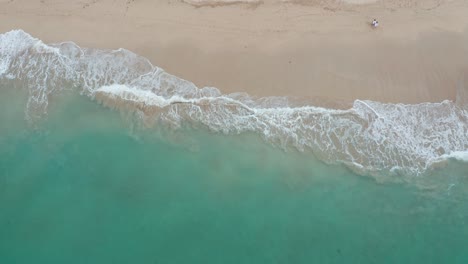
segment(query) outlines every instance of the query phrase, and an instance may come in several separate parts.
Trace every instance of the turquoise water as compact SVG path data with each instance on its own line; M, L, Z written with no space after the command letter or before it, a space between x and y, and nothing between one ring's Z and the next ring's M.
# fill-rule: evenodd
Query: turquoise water
M255 98L245 94L223 94L216 88L200 88L151 64L147 59L125 50L98 50L82 48L71 42L47 45L22 30L0 34L0 263L314 263L468 263L468 114L463 96L454 101L408 105L356 100L349 110L319 108L287 98Z
M357 175L340 165L326 165L307 153L285 152L266 143L255 134L224 136L199 129L174 132L157 129L140 130L131 125L126 117L77 94L65 93L50 100L47 116L32 124L25 121L25 106L27 95L22 90L3 86L0 90L0 238L0 263L342 263L468 263L468 205L466 190L468 165L450 160L448 166L423 174L437 189L421 189L417 184L377 182L372 177Z

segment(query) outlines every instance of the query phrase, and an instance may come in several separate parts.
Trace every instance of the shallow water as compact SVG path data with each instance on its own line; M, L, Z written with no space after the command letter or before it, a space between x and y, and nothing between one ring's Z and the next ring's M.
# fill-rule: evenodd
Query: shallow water
M319 159L330 164L343 164L359 173L386 179L388 174L396 178L402 176L411 181L413 176L424 174L450 159L460 159L468 162L468 113L465 102L466 87L459 85L456 102L447 100L439 103L401 104L384 103L366 100L355 100L350 109L337 109L318 107L297 98L279 97L256 98L244 93L223 94L215 87L197 87L192 83L177 77L152 64L145 58L127 50L103 50L82 48L71 42L46 45L20 29L0 35L0 79L9 81L28 90L28 99L25 110L28 120L33 121L45 117L52 99L64 91L78 92L111 108L134 114L133 121L143 123L148 127L166 127L175 130L188 125L198 130L205 129L221 134L234 135L251 133L261 136L266 142L284 149L312 152Z
M468 204L466 199L467 165L453 160L445 167L424 175L448 189L424 190L411 184L379 183L372 178L355 174L341 166L323 164L309 154L283 151L268 144L255 135L224 136L201 130L186 129L174 133L156 129L140 130L131 126L126 118L115 111L107 109L84 97L73 93L65 93L51 101L47 117L32 125L24 120L25 96L17 96L22 90L1 87L0 138L0 263L7 263L468 263Z

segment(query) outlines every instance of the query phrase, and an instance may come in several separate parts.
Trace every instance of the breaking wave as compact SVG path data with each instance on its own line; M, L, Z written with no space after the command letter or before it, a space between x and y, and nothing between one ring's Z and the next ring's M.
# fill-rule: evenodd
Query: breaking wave
M295 106L286 98L273 97L255 98L243 93L223 94L217 89L211 87L199 88L190 82L169 74L160 68L154 66L145 58L123 49L113 50L102 50L81 48L71 42L47 45L19 29L0 35L0 81L8 79L19 82L30 91L26 111L28 118L33 119L46 113L50 96L64 89L74 89L110 107L132 112L147 125L163 125L176 129L187 123L195 127L206 127L212 131L229 135L251 132L259 134L267 141L277 146L311 152L323 161L330 163L342 163L363 174L375 174L390 173L402 175L419 175L449 159L468 161L468 111L455 103L450 101L409 105L405 104L393 104L356 100L351 109L341 110L310 106Z

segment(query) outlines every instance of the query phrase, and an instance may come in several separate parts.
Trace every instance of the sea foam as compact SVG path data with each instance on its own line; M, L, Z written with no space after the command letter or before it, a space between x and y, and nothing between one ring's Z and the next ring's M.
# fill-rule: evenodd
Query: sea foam
M446 154L442 155L442 158L450 159L454 159L459 161L468 162L468 151L455 151L449 154Z
M410 176L419 175L432 168L442 160L453 158L466 161L468 146L468 112L454 102L424 103L411 105L382 103L365 100L356 100L350 109L342 110L311 106L295 106L287 98L277 97L255 98L243 93L223 94L217 89L212 87L198 88L192 83L172 75L153 65L145 58L123 49L113 50L102 50L81 48L71 42L47 45L19 29L0 35L0 79L12 79L28 89L30 94L26 111L29 118L39 117L46 113L50 97L64 89L74 89L110 107L133 112L148 124L166 125L176 130L185 124L229 135L252 132L262 136L266 141L283 148L311 152L326 163L341 163L363 174L383 175L396 174Z

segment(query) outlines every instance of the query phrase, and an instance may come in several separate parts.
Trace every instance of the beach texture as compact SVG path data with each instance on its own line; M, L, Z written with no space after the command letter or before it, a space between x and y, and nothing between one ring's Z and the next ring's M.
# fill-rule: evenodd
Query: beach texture
M148 58L152 63L181 78L192 81L199 87L215 86L225 93L246 92L254 96L296 96L319 102L340 102L348 106L356 99L368 99L382 102L405 103L438 102L446 99L455 100L457 87L462 85L462 76L466 73L468 64L467 53L468 42L466 34L468 2L461 0L408 0L378 1L367 4L355 4L351 1L264 1L255 6L241 4L222 6L196 8L184 2L176 1L153 1L147 0L114 2L110 0L90 1L39 1L18 0L0 2L1 31L22 29L47 43L54 42L73 41L83 47L113 49L124 48ZM376 31L369 25L374 17L380 21L380 27Z

